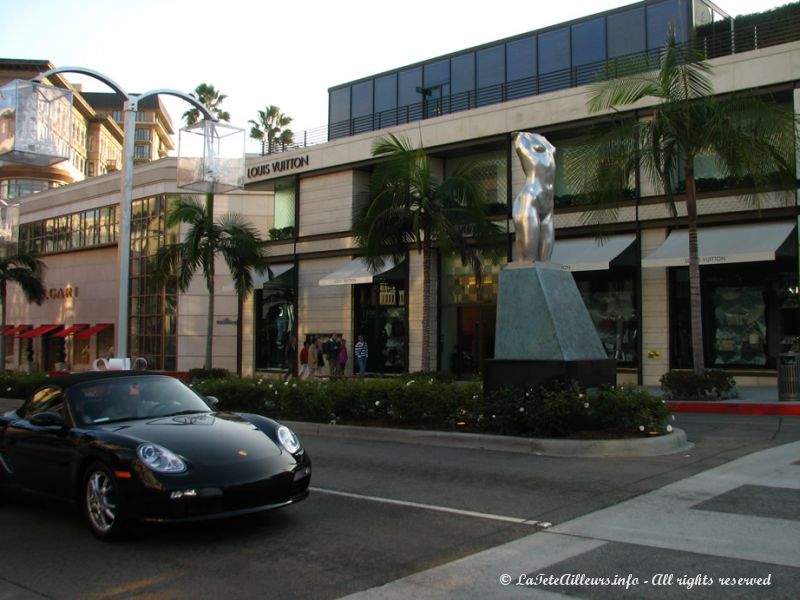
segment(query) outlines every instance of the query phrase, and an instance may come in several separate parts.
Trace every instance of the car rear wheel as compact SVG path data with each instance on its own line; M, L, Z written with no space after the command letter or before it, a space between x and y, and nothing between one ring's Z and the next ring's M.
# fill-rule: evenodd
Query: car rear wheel
M120 505L119 488L112 471L103 463L97 462L89 466L84 476L82 501L84 515L93 534L101 540L110 540L119 538L125 529L125 521L123 512Z

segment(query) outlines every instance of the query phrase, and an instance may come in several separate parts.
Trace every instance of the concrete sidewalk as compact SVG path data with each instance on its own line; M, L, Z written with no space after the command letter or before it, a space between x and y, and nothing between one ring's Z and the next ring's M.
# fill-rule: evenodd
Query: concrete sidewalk
M702 598L796 598L800 583L800 454L800 441L757 452L610 507L583 516L498 547L346 597L353 600L506 598L683 598L699 593Z

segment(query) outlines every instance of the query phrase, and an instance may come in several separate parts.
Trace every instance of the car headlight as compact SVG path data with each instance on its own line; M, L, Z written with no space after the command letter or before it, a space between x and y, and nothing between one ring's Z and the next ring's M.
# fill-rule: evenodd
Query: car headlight
M294 454L301 450L301 445L297 437L290 429L285 426L280 426L277 431L278 438L281 444L290 454Z
M168 449L153 443L143 443L138 446L137 451L137 455L148 468L160 473L180 473L186 471L186 465L182 459Z

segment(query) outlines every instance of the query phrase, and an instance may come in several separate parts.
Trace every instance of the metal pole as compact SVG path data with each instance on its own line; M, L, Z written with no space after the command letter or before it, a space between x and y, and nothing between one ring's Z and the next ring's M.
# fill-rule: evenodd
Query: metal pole
M124 106L124 126L122 180L118 248L119 297L116 333L115 356L123 359L127 357L129 298L130 244L133 185L135 125L138 98L131 95L126 100Z

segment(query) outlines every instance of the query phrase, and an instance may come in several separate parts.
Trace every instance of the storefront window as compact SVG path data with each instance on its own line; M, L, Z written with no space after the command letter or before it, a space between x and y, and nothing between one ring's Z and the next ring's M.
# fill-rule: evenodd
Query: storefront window
M609 358L616 359L618 366L632 366L638 364L638 347L639 325L636 295L636 286L635 269L620 267L607 271L587 271L573 273L578 288Z
M464 157L447 158L445 166L445 176L456 169L460 164L467 162L473 165L472 173L474 178L475 185L481 198L485 201L488 206L489 215L507 215L507 197L508 191L507 160L505 151L495 151L486 153Z
M462 264L459 255L442 257L441 274L441 290L440 335L442 352L439 369L453 373L459 377L466 378L481 372L483 361L494 357L496 305L499 286L499 274L504 264L484 260L482 278L479 286L471 266Z
M369 351L367 371L371 373L389 374L406 372L407 359L407 319L405 278L377 282L354 286L355 302L355 336L364 335ZM405 269L402 264L396 269ZM394 273L389 271L390 276Z
M293 268L285 268L277 265L272 268L273 275L270 280L264 283L263 288L253 291L256 310L256 336L255 345L257 369L288 369L286 349L292 337L296 336L296 294Z
M746 369L776 368L778 354L785 349L784 338L795 334L786 320L786 307L793 299L792 292L797 286L796 264L790 257L780 257L774 261L767 262L701 266L701 293L705 362L707 368ZM688 268L671 268L671 367L676 368L692 368L692 355Z

